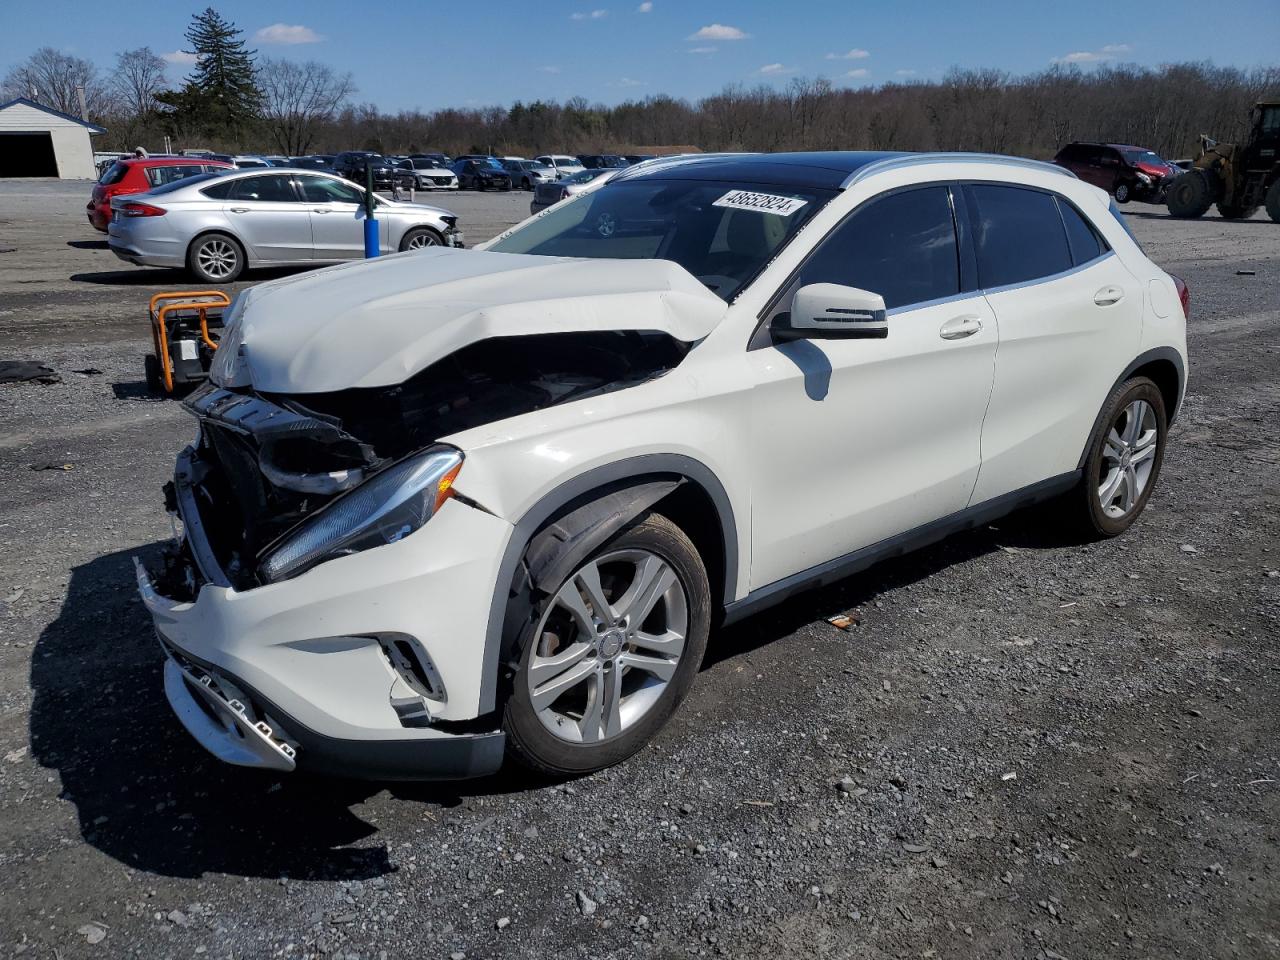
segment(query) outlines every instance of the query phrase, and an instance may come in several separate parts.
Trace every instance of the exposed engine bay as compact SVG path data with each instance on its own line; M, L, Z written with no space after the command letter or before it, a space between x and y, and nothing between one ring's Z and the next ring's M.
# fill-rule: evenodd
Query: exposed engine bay
M663 332L612 331L541 334L487 339L465 346L397 385L288 396L204 385L184 402L202 425L198 442L183 460L167 493L170 507L187 524L200 523L212 557L189 557L205 580L219 579L240 590L263 583L258 571L263 556L293 527L341 494L406 456L458 432L571 401L632 386L666 373L679 364L691 346ZM163 576L172 597L194 591L182 558L170 563Z

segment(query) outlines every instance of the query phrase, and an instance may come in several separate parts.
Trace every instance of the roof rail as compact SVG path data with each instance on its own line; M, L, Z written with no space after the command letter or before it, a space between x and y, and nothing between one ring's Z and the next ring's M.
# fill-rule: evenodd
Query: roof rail
M971 152L935 152L900 155L872 162L853 172L841 183L841 189L847 189L868 176L896 168L939 163L966 162L1017 167L1055 173L1071 178L1077 178L1072 171L1048 162L1012 156Z
M745 152L716 152L714 153L680 154L650 158L623 169L615 178L616 180L633 171L641 171L648 172L658 168L708 160L719 159L727 157L752 155Z

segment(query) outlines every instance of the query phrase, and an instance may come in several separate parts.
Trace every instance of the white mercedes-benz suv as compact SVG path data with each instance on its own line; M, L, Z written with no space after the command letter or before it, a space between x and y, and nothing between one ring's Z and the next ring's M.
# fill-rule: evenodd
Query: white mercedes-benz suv
M712 627L1033 502L1055 499L1063 516L1098 538L1126 531L1150 499L1186 380L1186 288L1145 257L1102 191L1049 164L993 156L814 153L654 160L623 172L601 189L552 207L473 251L434 248L255 285L232 306L208 383L185 400L200 425L165 492L181 536L137 578L166 655L164 686L181 723L213 754L234 764L380 778L479 776L497 769L507 754L544 773L572 776L626 759L662 728L695 679Z

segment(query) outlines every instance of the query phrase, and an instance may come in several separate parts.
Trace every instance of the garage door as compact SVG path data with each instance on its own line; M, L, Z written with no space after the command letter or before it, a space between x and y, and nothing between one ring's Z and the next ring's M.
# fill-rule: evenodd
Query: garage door
M46 133L0 133L0 177L57 177L58 173L51 135Z

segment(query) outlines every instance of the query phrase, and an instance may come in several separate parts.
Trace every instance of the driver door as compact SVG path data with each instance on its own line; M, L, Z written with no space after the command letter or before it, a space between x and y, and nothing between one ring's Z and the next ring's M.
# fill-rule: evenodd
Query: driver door
M363 189L335 177L313 176L297 176L297 182L310 217L312 242L311 259L327 262L362 258L364 253L363 224L365 218Z
M994 315L976 286L974 267L961 262L950 188L942 184L887 193L862 204L821 243L771 308L771 317L789 310L795 289L811 283L834 283L881 293L888 308L888 335L883 339L810 339L779 343L760 330L747 357L754 371L751 586L754 590L966 508L981 466L981 423L992 392L997 333Z

